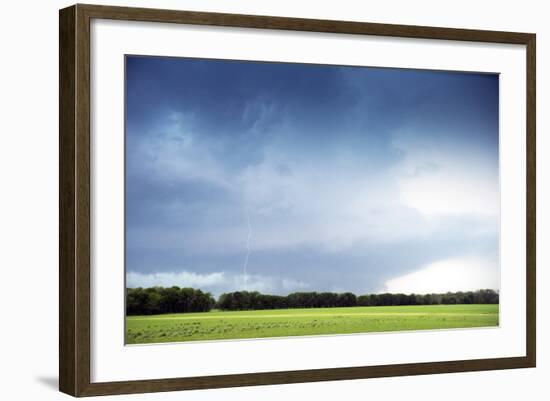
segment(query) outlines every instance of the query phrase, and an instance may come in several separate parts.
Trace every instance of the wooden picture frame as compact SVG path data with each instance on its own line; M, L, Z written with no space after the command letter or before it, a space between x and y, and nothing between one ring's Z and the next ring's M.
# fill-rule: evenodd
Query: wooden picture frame
M535 271L536 237L535 119L535 56L536 34L381 24L260 16L87 5L79 4L60 10L59 18L60 38L60 85L59 122L60 126L59 213L60 234L59 241L60 270L59 311L59 391L75 396L87 396L214 388L352 379L534 367L536 362L536 278ZM226 375L91 383L90 366L91 361L90 304L90 174L90 21L95 18L102 19L267 29L447 40L526 45L527 94L526 119L527 160L526 273L526 356L512 357L357 367L352 367Z

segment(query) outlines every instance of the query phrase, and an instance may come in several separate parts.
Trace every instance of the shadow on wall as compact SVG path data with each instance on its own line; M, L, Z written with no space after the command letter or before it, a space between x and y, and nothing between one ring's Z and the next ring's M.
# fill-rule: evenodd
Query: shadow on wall
M59 382L58 377L48 376L40 376L35 378L37 382L41 383L44 386L53 390L57 391Z

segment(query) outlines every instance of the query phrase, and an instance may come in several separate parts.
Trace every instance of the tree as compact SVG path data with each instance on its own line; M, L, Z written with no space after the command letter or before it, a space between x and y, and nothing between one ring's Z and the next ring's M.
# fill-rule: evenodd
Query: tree
M128 315L144 315L168 313L205 312L212 309L215 304L215 300L210 293L206 293L192 288L181 288L175 286L167 288L160 287L142 288L128 288L126 298L126 310Z
M357 306L357 298L355 294L349 292L345 292L347 293L338 294L337 300L338 304L338 306L342 307L346 307Z

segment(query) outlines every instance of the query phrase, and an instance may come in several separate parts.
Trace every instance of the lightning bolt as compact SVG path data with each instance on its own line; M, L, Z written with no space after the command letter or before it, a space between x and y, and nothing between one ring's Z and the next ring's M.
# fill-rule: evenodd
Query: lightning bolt
M245 210L246 215L246 219L248 231L246 242L246 251L243 266L244 288L245 292L247 290L247 286L248 276L247 271L248 263L251 252L251 246L250 248L252 233L252 229L250 219L250 214L248 209Z

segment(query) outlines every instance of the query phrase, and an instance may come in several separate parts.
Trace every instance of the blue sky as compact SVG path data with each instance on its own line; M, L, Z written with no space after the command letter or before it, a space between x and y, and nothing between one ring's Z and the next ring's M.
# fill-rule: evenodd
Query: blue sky
M216 294L242 289L281 294L297 291L351 291L358 294L386 291L421 292L498 288L499 179L498 172L498 75L395 69L130 56L126 58L126 273L128 286L174 285L196 287Z

